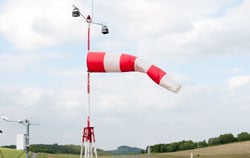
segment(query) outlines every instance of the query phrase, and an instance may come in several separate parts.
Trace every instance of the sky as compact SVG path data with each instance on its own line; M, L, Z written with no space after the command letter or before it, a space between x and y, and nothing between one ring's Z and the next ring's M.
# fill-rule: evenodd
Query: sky
M125 0L95 0L93 4L93 20L108 26L110 33L106 35L101 34L101 26L91 25L91 50L115 53L126 53L137 56L163 69L182 85L180 92L175 94L159 86L150 80L145 74L136 72L120 73L92 73L90 81L90 97L91 125L95 127L96 147L106 150L114 149L121 145L128 145L145 149L149 145L186 140L201 141L227 133L237 134L244 131L250 132L249 119L250 121L250 28L250 1L246 0L174 0ZM84 15L92 14L91 0L0 0L0 116L6 116L15 120L26 118L41 125L32 125L30 129L30 144L81 144L82 129L86 126L88 96L86 88L87 84L86 54L87 50L87 25L83 18L72 18L72 4L78 6ZM0 145L16 144L16 135L25 132L25 126L0 120L0 128L3 132L0 136Z

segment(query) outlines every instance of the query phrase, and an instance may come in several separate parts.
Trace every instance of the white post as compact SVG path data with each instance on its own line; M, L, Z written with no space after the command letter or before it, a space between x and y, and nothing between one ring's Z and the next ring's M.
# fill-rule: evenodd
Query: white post
M193 158L193 153L191 151L190 156L190 158Z
M148 158L150 158L151 150L150 146L148 146Z

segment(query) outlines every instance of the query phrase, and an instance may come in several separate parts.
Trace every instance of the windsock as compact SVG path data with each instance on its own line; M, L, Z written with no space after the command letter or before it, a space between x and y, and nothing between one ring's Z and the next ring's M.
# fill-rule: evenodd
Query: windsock
M135 56L127 54L114 54L102 52L88 52L87 57L87 64L88 72L126 72L135 71L145 73L157 84L175 93L178 93L181 88L181 85L176 82L170 75L158 67L152 64L149 64L145 62L141 59Z

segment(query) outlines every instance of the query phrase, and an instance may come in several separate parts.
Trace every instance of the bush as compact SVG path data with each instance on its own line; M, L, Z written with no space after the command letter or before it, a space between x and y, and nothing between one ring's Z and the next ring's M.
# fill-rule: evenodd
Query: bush
M180 142L180 144L179 149L182 150L194 149L196 147L194 143L192 142L194 141L189 140L191 141L184 141Z
M250 140L250 134L246 132L241 132L243 133L239 133L237 136L237 141L243 141Z
M236 140L234 136L232 135L234 134L228 133L230 134L226 134L220 135L218 139L219 139L220 144L225 144L234 142Z
M218 145L220 144L219 138L217 137L213 137L215 138L209 138L208 142L209 146Z

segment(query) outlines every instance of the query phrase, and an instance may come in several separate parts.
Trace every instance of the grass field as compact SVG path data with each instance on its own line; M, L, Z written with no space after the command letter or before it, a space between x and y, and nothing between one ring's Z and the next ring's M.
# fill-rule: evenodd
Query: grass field
M232 143L230 144L222 145L210 147L196 149L183 151L177 152L160 154L152 155L151 158L179 158L190 157L190 153L192 152L193 154L193 158L250 158L250 141L247 141L245 142Z
M156 154L152 153L150 157L151 158L189 158L192 151L193 155L193 158L250 158L250 141L245 141L247 142L242 142L223 145L210 147L196 149L177 152L167 153ZM25 153L22 151L16 151L18 150L0 148L0 158L25 158ZM79 158L79 155L56 154L52 154L38 153L36 158ZM146 154L142 154L140 155L134 155L114 156L97 156L100 158L148 158Z
M24 151L10 149L2 148L0 148L0 158L25 158L26 156Z

